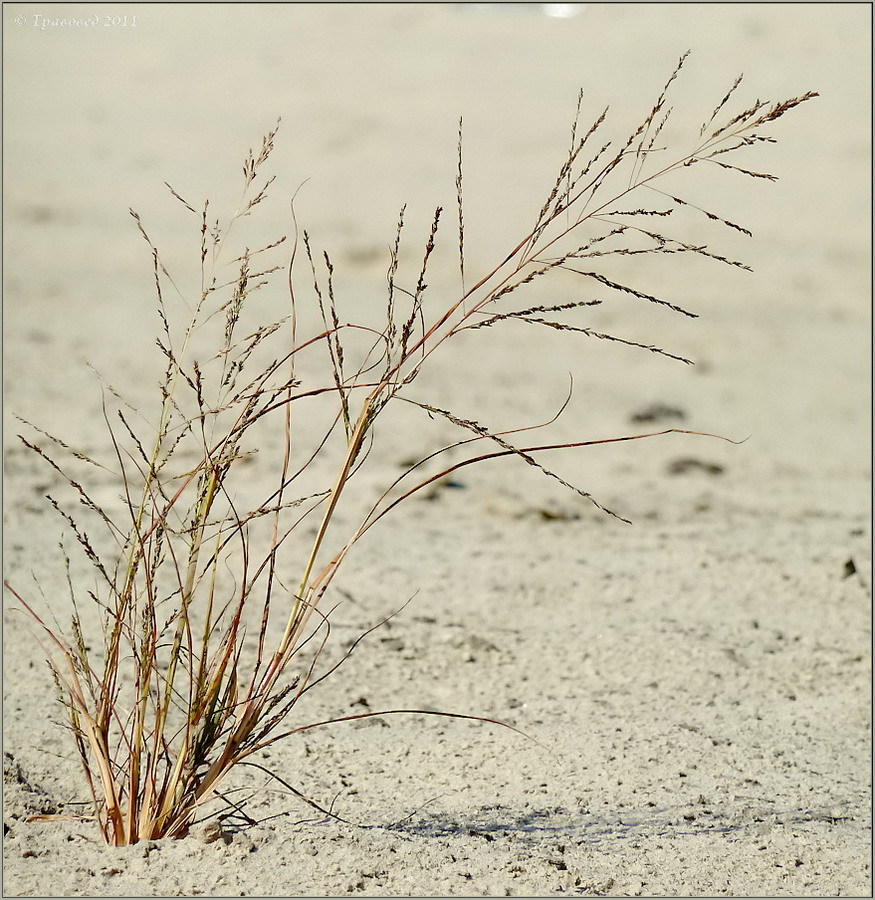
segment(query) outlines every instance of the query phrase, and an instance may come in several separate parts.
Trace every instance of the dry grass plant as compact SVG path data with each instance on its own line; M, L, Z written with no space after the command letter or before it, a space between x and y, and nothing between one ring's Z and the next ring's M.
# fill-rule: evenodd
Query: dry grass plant
M613 516L585 490L567 483L542 463L546 450L654 437L653 433L559 444L524 442L416 398L410 388L434 352L461 332L496 328L511 322L567 331L690 362L653 344L575 324L569 315L605 301L601 296L538 306L519 301L527 286L559 270L578 274L583 286L608 297L623 294L686 317L693 313L668 300L608 277L598 268L603 257L666 254L703 256L719 265L744 266L704 245L672 238L665 228L683 207L719 226L750 234L745 228L659 188L667 175L707 165L729 176L771 180L774 176L736 163L737 155L775 140L766 132L780 117L815 94L728 111L742 79L738 78L686 149L671 155L659 140L671 112L666 98L685 61L685 54L640 124L622 142L604 138L608 109L582 129L580 93L568 151L532 224L495 267L475 278L465 267L461 122L453 223L461 290L450 302L439 302L427 285L430 261L445 217L438 207L417 269L406 273L400 257L406 212L402 208L389 255L384 326L378 329L342 320L335 298L334 267L328 254L316 252L306 231L234 257L227 248L235 223L262 202L273 179L262 177L277 131L271 131L243 165L243 200L224 225L169 189L199 223L201 284L184 323L168 298L177 288L137 212L130 212L149 250L161 329L157 342L166 361L155 425L143 427L125 404L104 405L114 459L100 463L39 429L23 442L67 481L79 511L48 497L97 574L95 589L78 589L68 577L73 613L69 631L50 624L12 590L37 623L93 802L93 815L107 844L120 845L187 833L204 803L217 795L230 770L273 743L326 723L289 721L298 700L340 664L317 671L330 623L320 605L351 548L401 502L460 468L510 456L556 479ZM389 485L350 534L329 532L339 504L368 458L376 420L391 402L403 402L461 428L464 437L418 461ZM245 509L240 504L257 426L266 422L284 438L268 494ZM280 277L291 304L286 318L241 334L241 318L252 293L274 283ZM95 501L86 484L92 467L112 470L123 495L124 520ZM296 419L313 403L334 404L331 424L312 446L303 445ZM322 326L303 335L293 272L303 268ZM318 489L299 489L309 471L335 450L340 454L333 477ZM78 605L83 594L100 609L103 637L85 633ZM193 334L213 330L217 344L211 358L193 358ZM301 359L324 353L326 380L305 379ZM452 449L461 459L427 476L425 465ZM318 523L301 559L291 537ZM112 541L108 552L93 538L95 522Z

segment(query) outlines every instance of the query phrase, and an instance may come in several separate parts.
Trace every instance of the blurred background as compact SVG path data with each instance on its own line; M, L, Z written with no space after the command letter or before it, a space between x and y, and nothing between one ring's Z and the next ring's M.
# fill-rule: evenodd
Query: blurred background
M780 123L781 145L762 157L781 173L783 184L756 188L758 232L773 255L807 243L806 253L840 254L848 263L866 246L869 198L869 7L854 3L695 4L369 4L9 4L4 5L5 200L7 216L7 282L18 298L9 311L13 325L25 298L78 280L130 270L129 248L138 242L126 210L134 206L148 221L166 209L165 179L186 197L235 203L242 157L282 115L283 123L275 153L276 193L287 197L307 178L310 184L299 197L300 215L311 230L362 254L385 249L403 201L427 224L435 205L453 201L457 120L463 116L470 252L489 254L536 212L564 155L577 92L585 89L584 123L610 103L617 133L636 123L649 108L682 51L692 50L685 77L677 84L678 125L698 126L739 73L747 73L739 98L783 99L813 89L822 100ZM98 17L97 27L46 24L71 17ZM829 294L864 287L860 279L830 286ZM729 191L747 191L743 178L733 180ZM847 263L832 276L854 278Z
M245 225L251 246L291 230L288 200L300 186L296 215L337 263L341 309L349 313L383 298L388 252L401 204L408 204L409 253L419 254L437 204L454 214L457 126L463 117L466 245L471 274L502 259L539 210L565 155L578 89L584 88L583 127L610 103L611 137L622 139L649 110L681 53L693 51L675 89L675 135L693 135L739 73L745 73L737 103L783 99L816 89L822 96L776 124L779 145L765 145L756 160L781 177L774 185L739 176L712 179L702 203L755 232L754 241L722 229L716 236L722 251L750 263L757 273L694 268L657 286L704 315L694 334L683 321L631 322L625 333L695 354L703 370L723 365L722 386L702 389L682 366L653 368L649 354L621 355L619 367L632 379L628 391L656 400L687 389L702 392L696 427L762 436L772 457L799 465L798 454L833 457L837 444L863 461L868 435L870 266L870 6L852 3L322 4L4 4L5 347L7 407L12 410L65 409L83 388L57 371L53 360L86 359L107 372L125 371L133 385L155 324L149 253L127 212L135 208L183 286L196 276L199 224L168 194L165 180L197 209L208 197L216 214L228 215L237 205L245 152L283 117L269 172L278 175L269 199ZM572 340L546 383L552 403L560 401L581 346ZM632 403L597 382L587 394L591 416ZM509 337L515 370L494 375L528 385L528 372L518 364L534 335ZM443 271L455 291L452 228Z

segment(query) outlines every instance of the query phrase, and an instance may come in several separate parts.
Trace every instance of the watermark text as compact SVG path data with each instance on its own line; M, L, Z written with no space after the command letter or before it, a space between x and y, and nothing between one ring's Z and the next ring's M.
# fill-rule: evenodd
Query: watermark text
M132 28L137 26L137 15L101 15L97 13L85 16L49 16L38 13L32 13L27 15L19 14L14 19L15 25L21 28L29 27L44 31L50 29L88 29L105 27L114 28Z

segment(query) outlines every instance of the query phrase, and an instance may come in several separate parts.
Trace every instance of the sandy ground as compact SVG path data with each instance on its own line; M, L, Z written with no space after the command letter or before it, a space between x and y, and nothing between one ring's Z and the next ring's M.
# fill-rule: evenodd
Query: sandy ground
M506 461L464 473L464 488L407 504L351 558L337 589L347 598L334 619L341 644L418 595L296 711L304 721L390 707L435 708L500 718L538 741L487 725L403 715L316 730L276 747L260 762L355 825L326 820L256 769L240 773L241 784L259 788L249 810L260 825L227 828L213 844L196 837L107 850L87 821L27 822L32 814L70 812L87 795L39 654L21 615L7 609L4 634L5 896L686 895L871 896L869 4L585 4L568 17L547 16L537 5L4 4L5 294L5 577L37 602L40 589L64 618L59 523L42 500L52 475L16 443L18 413L94 454L110 453L92 364L138 405L152 404L156 374L149 261L126 209L136 208L172 266L192 273L198 237L162 182L199 203L234 204L244 152L282 115L271 171L279 176L252 235L289 231L287 199L305 178L297 215L336 259L341 307L350 315L380 300L397 211L403 202L423 239L436 203L453 209L457 120L464 115L468 268L483 272L523 233L562 159L577 90L586 87L586 120L610 102L620 131L648 109L680 52L694 51L678 96L678 126L696 127L742 70L744 99L778 99L817 89L822 97L783 121L761 164L782 177L774 184L715 177L706 202L756 237L703 230L700 237L753 264L755 275L722 267L676 266L653 287L702 314L693 322L621 305L593 322L696 358L695 370L642 352L533 329L475 332L479 342L449 346L420 390L436 404L502 428L539 421L559 407L572 372L576 396L552 433L564 441L636 432L633 417L657 403L683 411L683 426L749 440L740 445L677 436L558 455L556 469L635 523L626 527L553 483ZM376 484L436 435L407 428L378 446L370 469ZM532 290L532 303L561 302L577 287L561 282ZM94 13L99 27L41 26L41 19ZM433 275L432 292L456 287L451 253Z

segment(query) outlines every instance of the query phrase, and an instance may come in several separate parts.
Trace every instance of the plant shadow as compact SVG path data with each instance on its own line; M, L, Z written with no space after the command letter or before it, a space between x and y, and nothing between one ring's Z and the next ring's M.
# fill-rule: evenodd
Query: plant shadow
M418 814L417 818L382 828L409 837L444 837L477 836L489 842L510 836L532 842L553 838L594 846L607 842L710 834L755 832L765 834L774 826L822 822L833 825L854 820L850 799L817 808L781 808L763 801L746 805L717 805L699 802L693 805L657 808L651 807L603 813L554 807L517 814L505 808L484 810L482 815L460 821L448 817Z

